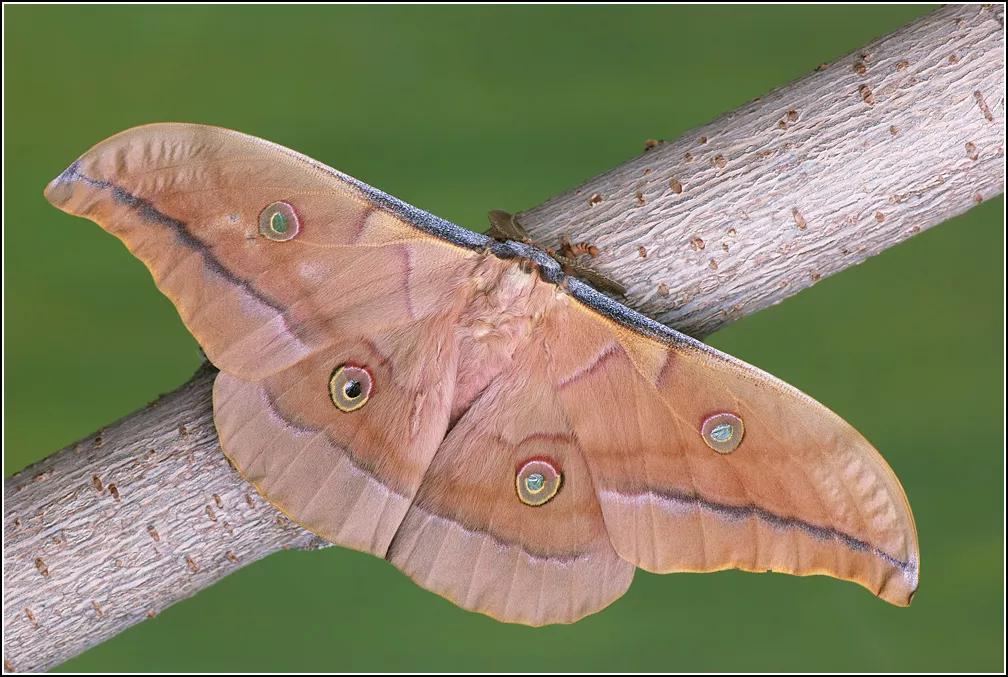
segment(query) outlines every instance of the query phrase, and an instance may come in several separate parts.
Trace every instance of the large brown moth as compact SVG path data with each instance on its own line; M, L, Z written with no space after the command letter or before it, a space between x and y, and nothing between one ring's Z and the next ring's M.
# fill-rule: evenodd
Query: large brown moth
M900 483L878 452L846 422L812 399L770 375L644 317L561 271L556 261L528 243L497 240L460 228L284 147L229 130L189 124L159 124L130 129L96 145L48 185L45 197L66 212L90 218L120 239L145 265L218 370L214 390L214 416L223 452L272 504L310 531L332 542L386 558L420 584L460 605L507 621L536 625L571 622L607 606L626 592L637 566L657 573L730 569L828 575L859 583L890 603L908 605L918 583L918 545L913 518Z

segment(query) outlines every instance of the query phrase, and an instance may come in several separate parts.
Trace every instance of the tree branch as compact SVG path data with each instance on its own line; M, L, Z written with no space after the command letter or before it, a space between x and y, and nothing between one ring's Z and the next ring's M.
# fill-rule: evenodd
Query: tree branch
M670 143L665 143L567 193L517 216L537 243L557 247L562 236L596 245L601 253L591 264L628 287L626 304L698 337L771 304L1004 191L1004 9L999 6L950 6ZM7 671L48 669L211 584L235 569L281 549L320 547L324 544L270 507L234 472L219 449L211 412L212 369L204 368L178 390L5 481L4 666Z
M596 245L601 253L592 266L625 285L630 306L681 331L699 337L787 297L1004 191L1004 75L1003 7L947 6L849 55L669 143L665 143L516 217L532 238L543 246L558 247L560 234Z

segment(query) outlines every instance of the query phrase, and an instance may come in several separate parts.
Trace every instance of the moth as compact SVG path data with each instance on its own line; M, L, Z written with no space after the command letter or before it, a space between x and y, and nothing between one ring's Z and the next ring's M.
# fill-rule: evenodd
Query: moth
M535 625L573 622L610 604L625 593L637 567L658 573L734 569L828 575L858 583L888 602L907 606L918 584L919 558L915 524L902 487L884 459L858 432L824 406L768 374L639 314L564 272L553 258L528 243L495 239L458 227L287 148L234 131L192 124L158 124L129 129L94 146L48 185L44 194L56 207L99 223L143 261L218 371L213 392L214 418L222 449L239 473L286 516L328 541L387 559L418 583L463 607L506 621Z

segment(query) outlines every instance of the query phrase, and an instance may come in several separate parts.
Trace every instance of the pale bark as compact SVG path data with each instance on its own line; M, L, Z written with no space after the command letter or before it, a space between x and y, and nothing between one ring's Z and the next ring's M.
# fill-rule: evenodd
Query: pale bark
M1003 7L953 6L941 9L895 33L674 141L657 147L578 188L519 215L520 222L541 245L556 246L562 235L597 246L601 252L592 264L628 287L627 304L698 337L784 298L1003 191L1004 173ZM209 585L235 569L280 549L317 547L324 544L270 507L232 470L219 449L209 405L213 371L205 368L176 392L7 479L4 514L4 666L6 670L46 670Z
M845 269L1004 190L1005 136L1003 6L949 6L675 140L658 146L562 195L516 216L535 242L557 248L560 234L598 246L599 255L591 265L626 286L631 307L695 337L709 334L727 322L783 300L820 279Z
M274 510L229 465L219 448L210 405L215 370L206 366L178 390L13 476L5 484L4 537L4 670L45 670L208 586L238 568L280 549L318 547L324 543Z

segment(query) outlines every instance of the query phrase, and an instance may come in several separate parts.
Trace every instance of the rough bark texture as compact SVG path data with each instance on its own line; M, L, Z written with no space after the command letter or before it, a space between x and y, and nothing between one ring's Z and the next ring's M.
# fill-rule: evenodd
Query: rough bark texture
M598 246L599 255L591 265L627 287L630 306L695 337L709 334L727 322L776 303L827 276L845 269L1004 190L1005 80L1002 6L947 6L894 33L673 141L662 144L575 189L516 216L533 240L545 246L558 247L560 234Z
M277 512L236 474L220 451L211 411L212 384L217 371L209 367L201 369L188 383L141 410L22 471L6 482L4 576L4 666L6 671L44 670L201 590L232 571L280 549L320 547L324 543Z
M1003 6L945 7L894 34L671 143L663 144L572 191L518 216L539 243L556 247L562 235L598 246L601 255L592 264L628 287L627 303L685 332L701 337L735 319L786 298L821 278L850 266L1003 190L1005 137ZM7 479L4 514L4 670L46 670L204 588L235 569L280 549L320 547L323 543L270 508L231 468L219 449L211 413L212 369L204 369L176 392Z

